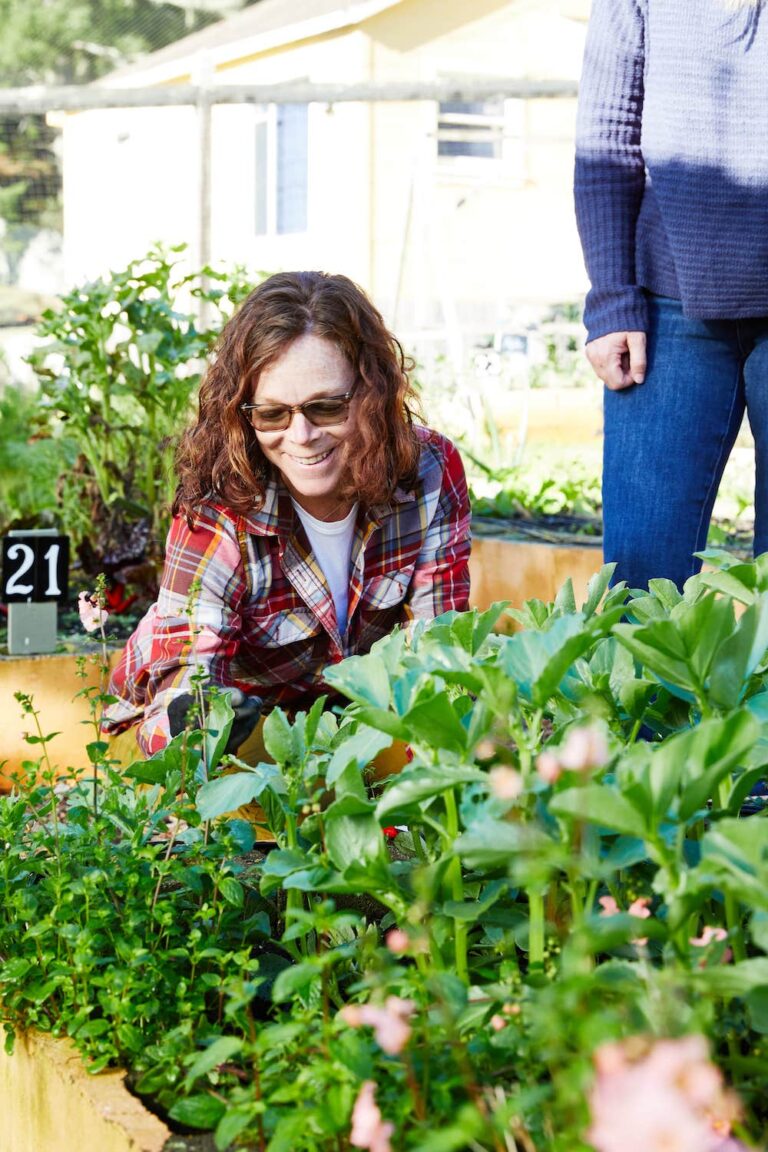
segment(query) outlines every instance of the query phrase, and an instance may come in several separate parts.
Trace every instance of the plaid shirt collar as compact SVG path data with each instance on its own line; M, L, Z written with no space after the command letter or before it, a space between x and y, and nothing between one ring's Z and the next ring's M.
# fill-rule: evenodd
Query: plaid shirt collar
M288 539L295 534L297 516L289 492L283 483L271 478L266 485L263 505L252 512L241 516L241 526L255 535L266 536L274 535L283 541ZM373 528L395 512L399 506L416 501L416 493L412 490L406 491L398 486L391 501L372 505L365 513L369 526Z

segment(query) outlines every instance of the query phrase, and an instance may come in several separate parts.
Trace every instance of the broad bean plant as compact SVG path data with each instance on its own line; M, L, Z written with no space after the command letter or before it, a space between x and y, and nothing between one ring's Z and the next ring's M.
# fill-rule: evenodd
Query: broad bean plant
M713 552L709 570L678 589L656 580L645 594L610 585L610 567L596 575L581 605L567 583L553 603L531 601L514 612L521 629L508 636L493 631L505 605L413 625L327 671L328 699L293 717L275 709L263 725L268 759L253 767L222 755L233 716L225 695L209 694L203 730L181 734L163 752L118 777L106 764L96 811L90 777L64 788L47 769L0 804L0 834L7 845L0 871L0 998L7 1031L33 1026L72 1036L94 1068L126 1064L136 1088L185 1128L211 1129L217 1149L297 1150L595 1152L734 1151L755 1147L766 1128L768 1001L768 824L760 795L768 760L768 556L746 564ZM371 765L393 743L402 751L403 770L383 779Z

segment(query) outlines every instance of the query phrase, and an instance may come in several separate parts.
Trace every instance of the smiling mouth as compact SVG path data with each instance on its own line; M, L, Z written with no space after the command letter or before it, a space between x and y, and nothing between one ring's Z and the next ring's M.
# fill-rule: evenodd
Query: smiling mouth
M321 463L329 457L334 450L333 448L317 455L310 457L298 457L291 455L290 458L297 463L303 466L312 466Z

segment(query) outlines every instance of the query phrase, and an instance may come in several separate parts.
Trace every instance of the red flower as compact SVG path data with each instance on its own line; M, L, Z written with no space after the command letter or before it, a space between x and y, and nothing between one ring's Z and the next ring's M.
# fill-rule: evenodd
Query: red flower
M111 613L120 614L126 611L137 598L137 595L125 596L125 584L116 581L109 587L105 588L105 595L106 607Z
M387 826L382 829L383 833L386 838L391 840L396 838L398 834L398 829L393 826Z

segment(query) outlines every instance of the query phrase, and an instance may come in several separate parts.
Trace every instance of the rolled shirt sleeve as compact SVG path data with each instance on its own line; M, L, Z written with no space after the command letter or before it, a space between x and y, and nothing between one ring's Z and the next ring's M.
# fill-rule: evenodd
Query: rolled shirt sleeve
M163 747L169 738L167 707L173 697L193 690L196 675L226 687L231 679L229 673L240 643L242 622L241 607L247 588L239 544L230 524L201 515L191 530L183 517L174 518L167 541L165 563L158 599L137 628L113 674L110 693L118 699L105 713L105 728L116 730L139 720L136 739L147 756ZM141 699L141 704L132 709L130 702Z

